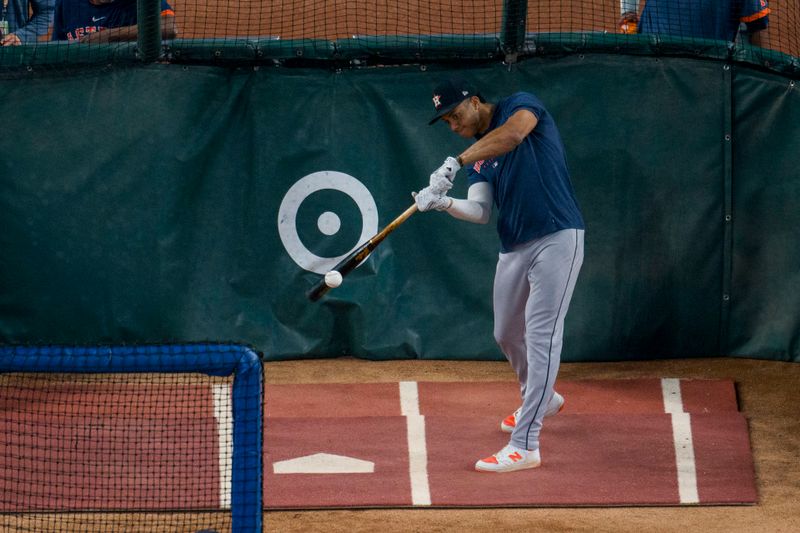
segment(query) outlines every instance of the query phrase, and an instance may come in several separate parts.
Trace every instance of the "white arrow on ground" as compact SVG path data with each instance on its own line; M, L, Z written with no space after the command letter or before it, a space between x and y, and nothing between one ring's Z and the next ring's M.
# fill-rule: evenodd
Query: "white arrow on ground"
M277 462L273 463L273 472L276 474L337 474L360 473L374 473L374 463L372 462L344 456L324 453L315 454Z

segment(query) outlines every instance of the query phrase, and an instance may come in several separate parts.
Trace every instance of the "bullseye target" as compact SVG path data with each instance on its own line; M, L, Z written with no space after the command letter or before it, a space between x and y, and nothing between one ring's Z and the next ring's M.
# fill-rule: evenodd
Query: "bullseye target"
M278 228L280 238L289 256L303 269L320 274L325 274L360 245L377 233L379 218L375 201L368 189L357 179L347 174L334 171L320 171L308 175L302 178L289 189L283 199L278 212ZM332 256L317 255L306 246L298 228L298 214L301 210L301 206L314 195L322 191L337 191L347 196L355 205L361 219L361 231L356 241L343 253ZM343 234L346 226L353 226L353 221L343 217L332 209L319 208L310 216L307 209L303 209L304 219L311 218L314 227L303 232L314 231L319 239L334 239Z

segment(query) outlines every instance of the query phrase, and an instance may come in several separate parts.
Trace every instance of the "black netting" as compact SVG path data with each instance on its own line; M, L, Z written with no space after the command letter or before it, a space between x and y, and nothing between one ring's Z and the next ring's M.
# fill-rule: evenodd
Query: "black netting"
M394 60L405 61L482 58L515 59L521 55L598 48L604 51L707 54L772 64L778 60L795 65L800 52L798 37L799 4L791 0L612 0L562 0L548 3L513 0L449 0L434 2L383 0L328 0L265 1L237 0L137 0L97 0L6 0L5 16L12 38L0 51L0 65L6 69L58 68L101 63L114 64L141 61L197 61L202 62L316 60L339 61L364 60ZM15 33L21 35L22 46L13 46ZM19 14L26 3L29 19Z
M150 531L257 531L260 523L261 501L260 453L261 409L260 367L254 354L231 346L174 345L154 347L118 348L0 348L0 530L9 532ZM234 455L255 457L249 461L234 460Z

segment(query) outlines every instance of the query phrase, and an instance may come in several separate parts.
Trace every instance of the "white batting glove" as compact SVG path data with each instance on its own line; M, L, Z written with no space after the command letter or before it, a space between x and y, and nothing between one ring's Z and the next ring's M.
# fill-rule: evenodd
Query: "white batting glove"
M461 169L461 165L458 162L457 158L451 157L447 157L443 165L446 171L446 176L451 182L454 180L456 173Z
M457 159L453 157L447 157L440 169L444 171L444 176L452 182L454 179L457 172L461 169L461 165L459 164Z
M452 180L448 179L443 171L437 169L430 177L429 187L431 191L437 194L442 195L446 194L453 186Z
M412 193L416 204L419 211L422 212L433 210L444 211L452 204L452 199L445 195L434 192L429 186L416 193Z

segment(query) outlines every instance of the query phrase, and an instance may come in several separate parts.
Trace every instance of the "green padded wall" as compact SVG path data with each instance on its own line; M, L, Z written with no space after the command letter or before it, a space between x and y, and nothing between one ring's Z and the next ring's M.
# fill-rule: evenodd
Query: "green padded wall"
M726 353L747 356L756 354L762 357L783 360L800 360L800 207L800 136L797 131L800 120L800 88L797 83L779 76L740 69L734 79L733 210L732 216L733 234L732 280L730 337Z
M300 266L281 238L290 190L310 174L358 180L375 207L364 208L365 195L323 188L296 202L294 239L316 256L334 257L347 253L364 233L389 222L412 203L410 192L424 186L432 169L465 145L442 125L428 127L431 87L456 67L399 67L334 70L295 68L230 69L187 65L152 65L84 74L0 81L0 114L21 127L0 139L0 342L100 343L223 340L249 344L273 359L321 357L500 359L492 338L491 285L498 248L493 226L474 226L438 213L416 214L388 238L365 263L319 303L309 303L304 294L321 276ZM594 54L531 58L512 67L496 64L463 68L492 100L519 89L536 92L556 117L566 144L575 187L587 221L586 258L567 322L563 360L605 360L732 355L798 360L798 281L797 198L797 92L785 78L711 60ZM465 195L464 177L453 192Z

